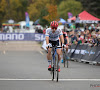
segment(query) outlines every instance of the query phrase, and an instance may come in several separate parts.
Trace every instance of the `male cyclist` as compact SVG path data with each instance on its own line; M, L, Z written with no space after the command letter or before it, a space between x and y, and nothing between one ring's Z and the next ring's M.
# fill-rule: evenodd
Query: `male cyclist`
M69 46L68 48L69 42L69 38L66 32L65 31L61 31L63 32L64 42L65 46L66 44L66 50L68 53L68 50ZM61 62L63 63L63 55L62 58Z
M64 40L62 30L58 29L57 30L58 24L58 22L56 21L52 21L50 25L51 27L46 29L46 35L45 33L46 39L47 48L48 50L47 56L49 67L48 65L48 70L51 71L51 58L52 60L51 55L51 48L48 48L49 47L51 46L49 45L55 45L60 46L59 37L60 37L62 44L63 47L64 45ZM57 48L57 51L56 51L58 55L58 59L60 62L61 59L61 55L60 57L61 53L61 49L59 48ZM60 65L58 71L60 72Z

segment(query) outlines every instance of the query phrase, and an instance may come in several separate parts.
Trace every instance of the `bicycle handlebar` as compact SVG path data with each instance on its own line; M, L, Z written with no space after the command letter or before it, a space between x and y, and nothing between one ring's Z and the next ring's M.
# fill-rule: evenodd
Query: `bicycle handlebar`
M54 48L52 47L59 48L63 48L61 46L57 46L49 47L48 45L48 48Z

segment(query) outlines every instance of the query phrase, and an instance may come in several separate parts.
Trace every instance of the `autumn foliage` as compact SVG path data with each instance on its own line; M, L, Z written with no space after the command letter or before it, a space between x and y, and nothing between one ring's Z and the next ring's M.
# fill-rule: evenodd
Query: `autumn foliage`
M57 19L57 5L50 5L47 7L48 11L48 15L43 17L45 19L49 22L50 22Z

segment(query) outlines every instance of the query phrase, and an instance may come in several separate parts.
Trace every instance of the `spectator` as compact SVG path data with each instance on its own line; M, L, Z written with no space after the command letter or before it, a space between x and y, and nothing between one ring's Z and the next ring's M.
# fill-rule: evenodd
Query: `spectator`
M78 42L76 41L78 41L76 36L74 35L76 34L71 34L73 35L70 35L71 40L71 44L77 44Z
M92 35L92 46L97 46L97 41L98 43L96 35L94 32Z
M44 28L43 33L44 35L46 32L46 28Z
M85 32L86 34L85 39L85 43L90 43L91 38L91 34L89 30L86 30Z
M92 24L89 26L89 30L95 29L94 24Z
M38 33L38 27L37 28L36 26L35 33Z
M75 25L76 24L71 24L70 28L74 30L76 28Z
M100 33L97 38L97 46L100 46Z
M79 42L83 44L84 43L85 35L84 37L84 32L81 32L81 34L79 38Z
M41 30L41 26L40 28L39 26L38 33L43 33L42 28Z
M89 28L87 23L84 28L84 30L87 30Z
M80 24L80 19L79 15L76 15L76 19L75 24L76 28L79 28L80 26L79 22Z

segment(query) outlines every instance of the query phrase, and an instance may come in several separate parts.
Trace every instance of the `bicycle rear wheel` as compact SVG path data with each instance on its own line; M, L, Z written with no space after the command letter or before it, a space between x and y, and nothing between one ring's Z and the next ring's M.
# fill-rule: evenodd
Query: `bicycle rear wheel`
M66 58L67 67L68 69L69 65L68 56L66 54L66 56L67 60Z
M66 59L66 56L64 52L63 55L63 62L65 68Z

